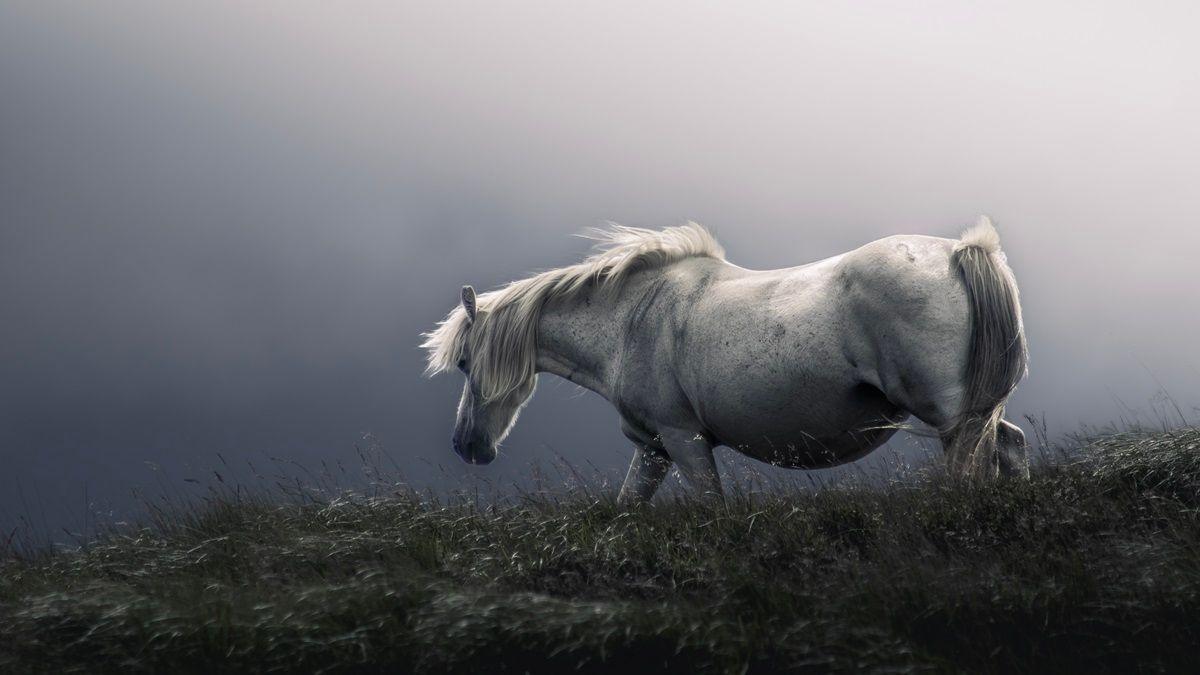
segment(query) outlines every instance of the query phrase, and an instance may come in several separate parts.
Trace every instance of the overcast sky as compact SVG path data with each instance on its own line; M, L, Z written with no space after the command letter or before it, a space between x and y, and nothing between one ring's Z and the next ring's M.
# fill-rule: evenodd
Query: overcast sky
M396 3L57 3L39 0L0 4L0 527L28 514L55 530L88 509L127 511L131 489L206 477L203 468L269 456L302 463L357 462L354 446L369 432L417 482L509 481L554 452L616 472L630 455L607 403L568 384L544 381L497 463L484 469L461 466L448 447L460 378L422 379L418 336L451 307L464 282L482 289L583 256L588 243L570 235L608 220L657 227L695 218L715 231L735 263L752 268L782 267L819 259L896 232L953 236L981 212L993 216L1021 286L1031 351L1031 372L1009 407L1014 415L1045 414L1057 433L1115 420L1130 407L1149 413L1155 391L1165 388L1189 415L1199 405L1200 169L1200 16L1194 3L853 3Z

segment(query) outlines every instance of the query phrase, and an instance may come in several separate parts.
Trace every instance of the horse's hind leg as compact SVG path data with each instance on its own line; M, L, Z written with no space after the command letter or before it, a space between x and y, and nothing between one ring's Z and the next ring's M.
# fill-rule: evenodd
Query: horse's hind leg
M986 431L982 423L959 424L965 390L962 380L962 363L945 355L959 352L949 346L935 344L936 349L908 352L905 369L896 376L888 379L884 392L889 401L912 414L938 431L946 454L946 462L952 474L964 477L1028 476L1027 453L1023 432L1017 426L1002 419L996 429L995 445L980 436ZM975 451L983 439L987 453Z
M1001 420L998 427L997 450L998 467L1000 475L1026 478L1030 476L1028 453L1028 446L1023 431L1014 424L1006 420Z
M991 468L984 470L984 475L993 476L1029 478L1028 446L1023 431L1013 423L1002 419L997 426L996 433L995 454L991 458L968 456L949 456L955 447L961 451L964 447L951 436L944 434L941 439L948 454L947 459L952 471L961 475L971 475L977 471L972 462L986 462Z

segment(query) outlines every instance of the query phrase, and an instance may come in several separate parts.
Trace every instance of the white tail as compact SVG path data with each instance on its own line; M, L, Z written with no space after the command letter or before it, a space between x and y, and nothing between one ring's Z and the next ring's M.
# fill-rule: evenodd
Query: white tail
M999 236L989 219L982 215L976 224L964 232L952 255L952 262L960 273L971 307L972 327L965 379L966 388L962 409L954 424L945 434L950 465L964 476L990 477L998 473L1000 457L997 446L997 435L1007 399L1027 370L1027 349L1016 283L1000 248Z

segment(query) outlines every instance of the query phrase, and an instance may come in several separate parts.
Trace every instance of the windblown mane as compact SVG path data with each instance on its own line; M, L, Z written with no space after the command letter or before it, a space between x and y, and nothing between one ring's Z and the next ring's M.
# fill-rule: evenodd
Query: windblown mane
M689 257L708 257L724 260L724 250L712 235L698 223L690 222L658 231L612 224L608 229L594 229L583 235L597 241L598 251L578 264L547 271L477 296L477 318L469 323L465 310L459 305L432 331L423 335L422 347L428 351L427 376L451 370L466 356L470 356L470 375L485 403L502 399L534 377L537 348L537 328L542 308L547 301L575 293L590 281L615 292L629 275L638 270L661 267Z

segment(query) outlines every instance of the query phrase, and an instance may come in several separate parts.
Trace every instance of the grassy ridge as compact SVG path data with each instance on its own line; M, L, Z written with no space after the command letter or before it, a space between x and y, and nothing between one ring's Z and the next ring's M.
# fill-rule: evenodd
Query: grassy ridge
M933 475L901 485L838 488L785 496L740 493L719 506L674 499L629 513L589 493L557 498L530 496L496 508L431 503L412 495L301 504L231 498L167 517L154 527L107 538L81 552L12 560L0 566L0 671L387 671L536 672L642 670L749 672L784 670L843 671L1193 671L1200 637L1200 431L1188 430L1162 434L1110 436L1074 451L1071 460L1042 467L1031 481L967 486Z

